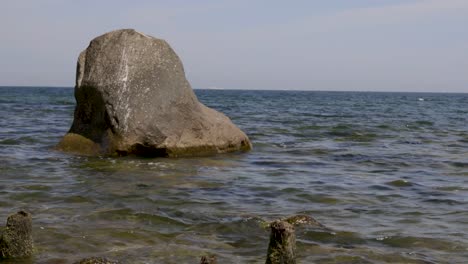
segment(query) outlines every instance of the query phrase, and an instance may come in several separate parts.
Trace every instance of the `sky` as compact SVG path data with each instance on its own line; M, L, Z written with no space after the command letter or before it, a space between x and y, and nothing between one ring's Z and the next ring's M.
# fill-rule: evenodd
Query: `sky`
M0 0L0 86L74 86L77 56L95 36L120 28L132 28L149 35L166 40L178 54L184 65L187 77L193 88L311 90L367 91L464 92L468 92L468 0L287 0L174 0L170 1L146 0Z

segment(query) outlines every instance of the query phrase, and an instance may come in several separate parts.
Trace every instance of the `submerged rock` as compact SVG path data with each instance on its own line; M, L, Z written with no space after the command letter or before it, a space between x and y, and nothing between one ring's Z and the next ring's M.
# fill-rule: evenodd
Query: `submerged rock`
M303 225L321 228L323 228L325 229L326 227L312 217L307 215L297 214L299 215L294 215L284 219L281 220L293 225L294 226L298 226Z
M92 40L86 50L81 53L78 60L75 93L77 104L74 115L74 121L69 131L57 146L59 150L83 154L98 155L102 154L115 155L124 155L133 154L145 156L161 156L172 157L202 155L251 149L251 144L247 136L224 115L201 104L197 99L185 76L183 66L179 58L169 45L163 40L148 36L131 29L123 29L107 33Z
M0 236L0 258L19 258L30 257L33 252L32 225L32 219L30 214L24 211L19 211L19 212L8 217L6 227L1 231Z
M79 261L74 263L75 264L119 264L119 262L114 261L104 258L92 257L90 258L83 259Z
M216 262L216 258L213 254L212 256L202 256L200 262L200 264L214 264L218 263Z

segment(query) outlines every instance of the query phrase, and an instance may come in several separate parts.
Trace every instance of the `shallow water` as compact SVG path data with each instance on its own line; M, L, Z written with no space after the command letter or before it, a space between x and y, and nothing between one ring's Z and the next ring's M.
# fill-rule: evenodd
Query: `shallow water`
M0 220L19 209L26 209L33 214L36 257L23 263L68 263L87 256L105 256L131 263L198 263L200 255L215 254L219 263L264 263L269 233L263 222L299 213L312 216L331 230L324 230L308 227L297 228L298 263L467 263L468 242L468 94L381 93L197 90L198 97L205 104L225 113L248 134L254 145L253 152L184 159L168 159L85 157L69 155L51 150L71 126L74 105L73 88L8 88L2 87L0 94Z

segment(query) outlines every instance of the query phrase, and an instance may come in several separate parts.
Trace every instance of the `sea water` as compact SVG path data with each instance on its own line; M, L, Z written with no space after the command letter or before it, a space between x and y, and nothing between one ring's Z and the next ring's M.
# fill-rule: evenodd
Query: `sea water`
M468 263L468 94L275 91L196 90L199 101L226 114L251 138L254 148L251 152L182 159L123 157L87 157L56 152L52 149L71 126L75 104L72 88L2 87L0 91L0 221L4 222L8 215L22 209L32 212L36 255L23 263L69 263L88 256L102 256L131 263L198 263L201 255L216 255L219 263L264 263L270 232L264 223L297 214L304 214L313 217L328 228L296 227L298 263Z

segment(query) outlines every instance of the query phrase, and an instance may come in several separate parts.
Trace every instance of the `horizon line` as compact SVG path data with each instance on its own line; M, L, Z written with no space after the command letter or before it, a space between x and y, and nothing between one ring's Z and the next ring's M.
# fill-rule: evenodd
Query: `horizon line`
M311 90L299 89L256 89L234 88L202 88L196 87L198 88L192 88L193 90L197 90L230 91L285 91L314 92L352 92L363 93L367 92L372 93L422 93L445 94L468 94L468 91L464 92L465 91L448 91L444 92L426 91L390 91L386 90L382 91L362 90L315 90L309 89ZM51 86L43 85L39 86L21 85L0 85L0 89L3 88L61 88L74 89L74 86Z

